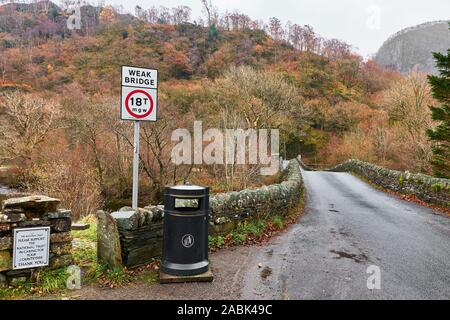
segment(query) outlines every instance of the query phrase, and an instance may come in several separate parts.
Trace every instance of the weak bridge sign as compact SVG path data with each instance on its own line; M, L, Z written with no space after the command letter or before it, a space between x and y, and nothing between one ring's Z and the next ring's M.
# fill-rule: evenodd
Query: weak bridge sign
M157 100L158 78L158 71L154 69L126 66L122 66L121 91L121 119L124 120L147 121L157 121Z

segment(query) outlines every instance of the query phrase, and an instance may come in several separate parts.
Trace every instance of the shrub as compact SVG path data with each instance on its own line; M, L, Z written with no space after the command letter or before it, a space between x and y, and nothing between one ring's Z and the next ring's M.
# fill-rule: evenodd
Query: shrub
M233 232L231 238L234 244L240 244L244 242L246 240L247 236L246 234L242 234L242 233L235 232L234 234Z
M94 214L101 206L101 199L100 188L96 176L96 172L87 165L81 161L67 161L59 160L41 164L33 164L30 168L26 170L22 178L23 182L27 189L34 193L40 193L61 199L61 205L72 210L73 220L77 220L79 217L90 214Z

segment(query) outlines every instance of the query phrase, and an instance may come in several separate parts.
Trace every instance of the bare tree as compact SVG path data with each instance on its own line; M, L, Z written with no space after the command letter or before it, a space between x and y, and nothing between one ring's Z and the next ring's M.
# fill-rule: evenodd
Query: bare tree
M179 7L172 8L172 23L176 25L186 23L190 21L191 9L187 6L177 6Z
M311 26L307 25L305 25L302 29L302 36L304 43L304 50L310 52L317 52L316 49L317 49L319 40L318 37Z
M328 39L330 40L325 40L323 43L323 47L321 51L322 54L326 57L332 60L336 60L347 56L350 55L351 51L351 45L337 39Z
M288 34L288 40L297 50L304 51L305 44L304 41L304 35L302 27L296 24L290 25L290 26Z
M144 10L141 6L137 5L136 4L135 10L135 14L137 18L144 21L148 21L148 11Z
M50 131L55 130L58 126L57 117L59 114L59 106L53 101L49 102L38 96L30 94L25 94L17 92L13 93L4 94L0 102L0 124L0 159L7 160L11 160L18 159L23 161L27 161L31 160L33 153L45 140Z
M110 101L106 101L90 99L78 101L76 103L67 102L65 106L66 112L65 120L72 139L78 140L89 147L92 153L92 157L93 165L96 169L97 173L97 179L100 187L103 193L105 187L104 183L105 165L104 154L101 147L104 141L108 141L107 136L109 134L108 123L104 117L103 112L99 112L99 110L106 110L113 105ZM77 111L82 108L83 112Z
M388 112L390 119L405 129L409 137L409 141L416 149L417 157L421 170L427 165L431 154L430 143L426 135L426 130L432 126L432 120L429 106L434 105L435 102L431 94L431 90L426 75L413 71L412 73L392 86L392 88L386 91L383 96L382 105Z
M217 8L214 7L211 1L212 0L201 0L203 6L203 10L205 13L207 18L208 24L209 27L217 25L218 17L219 16Z
M148 20L146 20L150 23L154 24L158 23L158 19L159 15L158 8L154 6L151 7L151 8L147 10L147 14Z
M271 18L270 18L268 26L268 31L274 40L279 41L283 40L284 34L284 30L282 26L281 22L278 18L274 17L273 17Z
M163 24L170 24L172 19L171 13L169 8L162 6L160 6L159 10L158 23Z

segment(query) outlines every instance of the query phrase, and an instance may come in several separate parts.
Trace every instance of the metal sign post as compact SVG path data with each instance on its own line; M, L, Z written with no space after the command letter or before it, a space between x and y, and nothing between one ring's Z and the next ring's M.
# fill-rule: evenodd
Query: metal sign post
M157 97L158 71L153 69L127 66L122 66L121 93L121 119L134 121L133 163L132 209L138 209L139 166L139 134L141 121L157 121Z
M134 140L133 163L133 176L132 199L132 208L137 210L138 206L138 199L139 177L139 143L140 133L139 135L140 127L140 122L135 120L134 125Z

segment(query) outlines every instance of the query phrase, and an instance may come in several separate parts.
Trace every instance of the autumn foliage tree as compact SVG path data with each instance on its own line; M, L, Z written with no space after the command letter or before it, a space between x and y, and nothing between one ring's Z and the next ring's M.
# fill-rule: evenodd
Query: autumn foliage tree
M413 72L409 76L393 85L391 89L387 90L384 96L383 105L389 114L390 120L399 125L405 132L405 142L411 144L415 150L414 154L420 171L425 171L428 166L431 155L431 147L425 133L427 129L432 126L432 121L429 106L435 104L431 92L426 76L417 72Z

